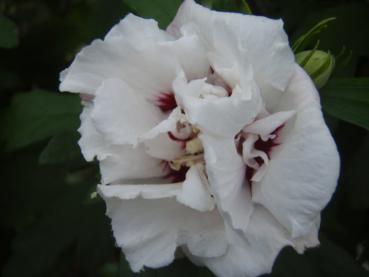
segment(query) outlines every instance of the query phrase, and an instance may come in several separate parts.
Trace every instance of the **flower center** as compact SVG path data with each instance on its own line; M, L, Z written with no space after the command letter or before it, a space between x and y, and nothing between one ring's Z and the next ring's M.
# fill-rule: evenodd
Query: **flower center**
M181 144L181 146L184 151L183 155L171 161L167 162L167 168L165 168L169 170L169 174L165 177L168 177L174 182L184 181L186 173L190 167L194 165L199 163L204 164L204 160L203 149L201 142L197 135L198 135L199 131L197 128L193 127L188 123L184 124L179 122L177 124L177 133L181 134L181 130L185 129L188 131L189 126L191 131L190 131L186 137L180 137L173 134L173 132L168 132L168 137L172 140L177 142Z

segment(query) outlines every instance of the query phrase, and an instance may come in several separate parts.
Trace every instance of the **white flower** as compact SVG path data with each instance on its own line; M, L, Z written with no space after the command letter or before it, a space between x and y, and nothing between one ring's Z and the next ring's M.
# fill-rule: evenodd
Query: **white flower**
M129 15L113 28L103 40L97 40L80 52L70 67L61 74L60 90L81 93L84 106L81 116L80 145L85 158L90 161L96 157L99 162L102 178L98 191L106 202L116 242L122 249L133 271L140 271L144 266L156 268L172 263L178 248L198 265L205 265L218 276L256 276L270 271L277 255L283 246L290 245L302 253L306 247L317 246L321 211L329 200L335 188L339 170L339 159L336 148L322 117L318 94L310 79L295 62L281 21L261 17L211 11L188 0L181 5L177 15L166 31L158 29L156 22Z

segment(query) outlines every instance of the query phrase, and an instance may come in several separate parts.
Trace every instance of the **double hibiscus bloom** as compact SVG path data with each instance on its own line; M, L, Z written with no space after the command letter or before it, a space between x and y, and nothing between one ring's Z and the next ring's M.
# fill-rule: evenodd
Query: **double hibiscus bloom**
M280 249L289 244L301 253L307 247L317 246L321 210L326 205L335 189L339 170L339 159L335 144L323 120L317 91L309 77L296 63L281 21L262 17L212 11L188 0L181 6L175 18L166 31L160 30L155 21L128 15L107 34L104 40L96 40L82 50L68 69L62 72L60 90L81 93L84 107L81 116L80 139L79 143L86 160L91 161L96 158L99 162L102 178L97 190L106 202L116 242L122 249L133 271L139 271L145 266L154 268L164 266L172 262L177 251L181 251L196 264L206 266L217 275L226 277L256 276L270 271Z

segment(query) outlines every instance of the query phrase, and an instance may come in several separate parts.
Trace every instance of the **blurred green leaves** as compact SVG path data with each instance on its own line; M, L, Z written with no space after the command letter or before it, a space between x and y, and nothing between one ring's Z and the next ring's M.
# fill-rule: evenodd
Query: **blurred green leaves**
M284 248L278 257L273 268L273 273L265 276L272 277L325 277L329 276L340 277L368 277L369 273L362 268L360 268L356 262L347 252L331 241L324 237L320 237L321 245L315 248L307 250L304 255L299 255L291 248Z
M343 120L362 127L369 130L369 78L350 78L346 79L333 79L321 90L321 97L324 111L331 115Z
M76 130L75 131L71 131L63 133L58 134L54 136L50 139L48 143L41 153L39 157L39 164L53 164L55 165L60 164L66 164L72 161L79 161L83 164L83 158L81 154L81 151L78 145L78 141L80 136Z
M114 244L110 230L108 219L104 213L105 208L103 202L97 202L86 204L85 199L90 187L96 180L91 179L86 183L80 183L76 186L71 187L64 184L62 178L58 180L45 179L50 172L54 178L62 177L52 172L47 168L43 168L43 174L44 180L40 179L39 190L32 193L39 193L39 204L42 209L37 215L33 209L29 211L33 217L19 231L12 243L12 254L3 272L4 277L64 276L72 270L77 274L88 273L92 275L103 262L114 253ZM29 179L23 185L32 185L35 180ZM42 189L48 191L50 199L44 198L48 196ZM60 272L55 272L55 268L61 267ZM71 251L72 255L65 255ZM65 263L59 266L60 262ZM32 173L27 176L32 177ZM32 208L28 206L24 208Z
M2 129L2 134L7 150L13 150L38 142L55 135L68 131L75 131L79 126L79 114L81 110L79 96L48 92L39 90L26 93L22 93L18 94L14 97L10 106L6 112Z
M123 0L125 4L126 4L140 16L147 18L154 18L159 24L160 28L165 28L171 21L174 17L180 4L181 4L181 0Z
M11 20L4 16L0 14L0 47L3 48L13 48L17 46L18 44L18 35L17 26Z

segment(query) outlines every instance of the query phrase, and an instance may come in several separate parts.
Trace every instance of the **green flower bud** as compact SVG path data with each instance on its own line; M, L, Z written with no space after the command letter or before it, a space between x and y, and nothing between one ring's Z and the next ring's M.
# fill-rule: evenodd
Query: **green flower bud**
M323 87L327 82L330 77L335 65L335 60L334 56L329 53L323 51L317 50L310 50L304 51L296 54L296 62L301 66L302 66L312 79L315 84L317 88Z

